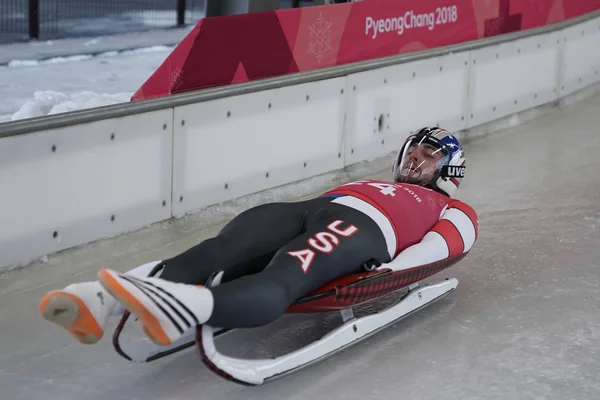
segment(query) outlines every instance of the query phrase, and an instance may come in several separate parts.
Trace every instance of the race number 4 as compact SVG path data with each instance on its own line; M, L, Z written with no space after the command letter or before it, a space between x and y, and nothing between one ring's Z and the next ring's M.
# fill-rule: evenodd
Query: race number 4
M301 267L305 274L306 274L312 263L316 254L315 250L325 254L331 253L340 243L340 238L337 236L345 237L349 237L355 234L359 230L353 224L344 229L338 228L344 221L338 220L326 226L329 231L324 231L316 233L313 237L309 238L307 242L310 247L297 251L290 251L285 254L298 258L301 262Z
M368 183L368 185L380 189L380 193L394 197L396 195L395 191L398 189L396 187L390 184L382 183Z
M380 191L383 195L392 196L392 197L396 196L396 191L399 188L392 184L386 183L381 183L362 181L357 181L342 186L355 185L363 185L365 184L369 186L374 187L380 190Z

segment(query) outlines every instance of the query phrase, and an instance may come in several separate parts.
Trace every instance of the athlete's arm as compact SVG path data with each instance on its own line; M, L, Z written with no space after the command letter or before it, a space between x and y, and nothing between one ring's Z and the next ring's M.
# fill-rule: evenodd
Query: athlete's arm
M442 214L439 220L420 242L407 248L398 254L396 258L387 264L383 264L378 268L390 268L394 270L402 270L426 265L469 252L478 237L478 222L476 213L471 207L461 201L453 201Z

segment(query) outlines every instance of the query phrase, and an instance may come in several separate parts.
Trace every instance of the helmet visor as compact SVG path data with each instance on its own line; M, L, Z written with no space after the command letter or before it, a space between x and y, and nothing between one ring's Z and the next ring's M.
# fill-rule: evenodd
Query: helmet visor
M431 183L434 177L440 170L443 166L448 164L450 154L448 149L443 142L431 137L416 136L407 140L402 152L398 157L396 166L394 180L397 182L425 185Z

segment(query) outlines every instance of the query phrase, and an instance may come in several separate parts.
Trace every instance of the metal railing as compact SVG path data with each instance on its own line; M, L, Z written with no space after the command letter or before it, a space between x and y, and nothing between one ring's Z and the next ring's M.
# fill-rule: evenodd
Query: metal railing
M75 37L95 36L143 31L160 28L168 28L197 23L204 15L205 0L36 0L0 0L0 43L7 43L33 39L45 40Z

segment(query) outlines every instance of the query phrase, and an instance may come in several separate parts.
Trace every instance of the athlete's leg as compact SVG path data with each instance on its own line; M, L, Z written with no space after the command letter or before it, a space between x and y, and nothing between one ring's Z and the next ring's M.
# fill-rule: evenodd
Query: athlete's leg
M227 224L216 237L208 239L169 260L165 260L165 267L160 276L163 279L176 282L195 284L204 284L212 272L218 270L224 270L223 282L238 278L243 275L259 272L267 265L278 249L300 234L304 228L304 218L308 211L328 202L322 197L309 200L289 203L270 203L252 208L238 215Z
M378 225L368 216L354 209L332 203L327 209L311 213L307 219L307 230L278 251L265 270L257 274L240 278L211 289L214 305L208 324L223 327L248 327L265 325L277 319L296 300L307 294L340 277L362 269L363 263L373 260L384 262L390 261L386 241Z
M153 261L129 270L125 274L141 278L146 277L159 264L164 265L158 275L163 279L193 284L203 284L213 270L220 269L226 271L224 281L246 274L257 272L266 266L279 247L302 232L304 216L307 210L328 201L320 198L292 203L271 203L249 209L236 217L223 228L216 238L209 239L170 259ZM47 320L62 327L82 343L93 344L100 340L104 333L104 326L111 315L121 315L125 308L97 281L73 283L63 289L49 292L41 300L39 306L40 314Z
M160 279L135 279L107 270L100 271L100 278L103 285L135 314L139 316L146 332L156 343L167 344L176 339L186 330L195 325L204 323L225 328L252 327L264 325L277 319L295 300L337 278L360 269L363 263L374 259L383 262L389 261L387 242L378 225L368 216L356 210L336 204L328 204L326 209L308 212L306 220L306 231L292 240L279 250L265 269L258 273L241 277L213 288L174 283Z

